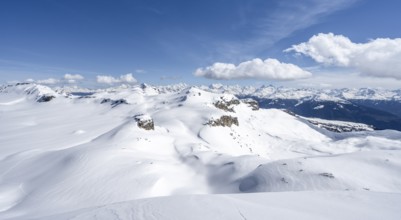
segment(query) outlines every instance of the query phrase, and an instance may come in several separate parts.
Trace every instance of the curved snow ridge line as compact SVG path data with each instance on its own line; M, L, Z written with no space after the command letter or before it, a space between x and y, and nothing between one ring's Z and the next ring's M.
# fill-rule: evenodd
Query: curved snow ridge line
M373 220L381 219L392 220L399 220L399 207L401 199L401 194L393 193L355 192L333 191L328 192L291 192L269 193L239 194L201 195L193 195L162 197L130 201L83 209L71 212L49 216L38 216L32 219L40 219L47 220L54 219L65 220L70 219L79 220L83 219L112 220L127 220L174 219L178 220L197 219L273 219L303 219L352 220L356 219ZM27 219L26 216L11 218L15 220L22 219Z
M6 211L19 203L19 201L21 201L26 194L26 193L23 188L23 184L18 185L20 186L14 186L4 187L0 188L0 212L2 212Z
M316 156L282 160L260 165L253 171L239 181L239 190L242 192L262 192L285 191L305 191L312 190L316 191L337 190L345 190L389 192L401 193L401 175L399 171L401 168L401 164L398 160L401 152L397 150L357 152L345 154L340 154L328 156Z
M21 99L17 99L12 101L1 103L0 102L0 106L8 106L17 104L22 102L26 100L26 98L19 98Z

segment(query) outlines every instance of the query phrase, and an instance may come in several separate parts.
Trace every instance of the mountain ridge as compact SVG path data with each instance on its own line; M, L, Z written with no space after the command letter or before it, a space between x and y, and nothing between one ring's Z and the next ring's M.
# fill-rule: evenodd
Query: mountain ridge
M280 109L262 109L249 99L243 100L233 93L208 91L200 87L183 85L164 87L155 87L147 84L95 90L74 88L54 89L34 84L21 84L1 87L0 96L0 182L0 219L33 219L102 206L106 206L119 202L138 200L140 205L145 205L141 199L154 197L202 194L224 194L256 192L285 192L301 191L307 195L311 192L323 192L330 191L337 195L350 191L356 194L369 191L374 205L375 192L387 192L393 194L401 192L400 158L401 142L401 132L390 130L376 131L365 125L305 118ZM52 99L42 102L39 98L52 95ZM353 174L350 169L354 170L358 175ZM206 196L205 200L215 198Z

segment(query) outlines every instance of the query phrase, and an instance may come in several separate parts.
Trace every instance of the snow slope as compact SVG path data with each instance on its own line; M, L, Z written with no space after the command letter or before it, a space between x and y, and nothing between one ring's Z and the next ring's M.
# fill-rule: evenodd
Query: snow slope
M345 133L335 133L316 127L305 120L275 109L254 111L247 103L241 102L232 94L206 91L200 88L180 86L169 88L144 85L93 91L55 90L40 85L26 84L3 87L0 91L0 219L15 219L40 218L56 215L53 219L69 218L67 212L78 213L82 219L115 212L121 216L138 209L145 213L161 213L160 218L184 218L192 212L201 212L194 207L188 206L188 212L173 207L185 207L187 200L202 205L213 199L206 209L219 210L209 218L220 218L220 209L223 217L238 216L231 208L224 208L224 203L231 202L245 208L245 213L257 209L257 213L265 213L260 207L273 202L277 196L283 195L284 200L275 208L273 213L279 214L286 205L285 201L300 197L289 205L288 209L308 216L306 204L319 204L326 198L332 198L332 203L338 205L338 211L344 207L339 204L342 196L351 196L352 208L369 209L382 201L391 206L381 209L391 219L396 213L393 205L400 201L401 183L401 133L393 131L369 131ZM261 192L277 192L288 192L283 194L258 194L215 196L176 196L180 195ZM211 121L219 120L224 116L237 120L238 125L224 126L211 126ZM139 126L138 119L152 120L155 126L147 131ZM37 102L44 94L56 97L48 101ZM169 198L142 199L159 196L174 196ZM321 209L327 209L331 203L323 203ZM310 217L318 218L321 214L315 213ZM147 203L154 204L151 209L147 209ZM215 104L226 103L226 108ZM366 197L368 203L360 204ZM168 206L177 210L170 212Z
M399 194L355 192L285 192L279 193L237 194L215 195L199 195L167 197L139 200L80 210L75 212L45 217L42 219L57 219L61 220L65 219L84 220L88 219L109 220L117 219L124 220L132 219L139 220L174 219L178 220L197 219L236 219L241 220L246 219L250 220L255 219L319 219L336 220L340 219L345 220L363 219L367 220L386 219L399 219L399 211L401 195Z

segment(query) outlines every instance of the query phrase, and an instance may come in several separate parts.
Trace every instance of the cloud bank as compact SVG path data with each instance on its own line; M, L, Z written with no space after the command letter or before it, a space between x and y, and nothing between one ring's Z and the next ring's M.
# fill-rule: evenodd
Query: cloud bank
M96 78L98 83L108 84L125 83L136 83L137 81L130 72L129 74L123 75L122 75L118 78L117 78L110 76L102 75L98 75Z
M76 81L80 81L84 79L84 78L82 75L78 74L66 74L60 79L51 78L45 79L36 80L32 79L26 79L25 82L29 82L34 83L52 85L57 84L68 83L73 84L78 82Z
M81 75L77 74L65 74L64 76L64 80L68 82L69 83L75 83L80 80L82 80L85 78Z
M317 62L325 65L356 68L361 74L366 75L380 77L390 77L398 79L401 79L401 38L392 39L388 38L379 38L371 40L366 43L354 43L348 38L342 35L335 35L332 33L325 34L321 33L312 37L308 41L293 46L283 51L288 52L295 52L310 57Z
M211 66L203 68L198 68L194 73L195 76L208 78L213 79L221 79L225 80L234 79L253 79L276 80L292 80L296 79L307 78L312 75L310 72L303 70L299 67L295 65L287 63L283 63L275 59L270 59L262 60L257 58L252 60L243 62L236 66L236 65L229 63L215 63Z
M60 80L52 78L48 78L48 79L37 80L36 83L43 84L47 84L49 85L56 84L60 82ZM33 79L28 79L31 80Z

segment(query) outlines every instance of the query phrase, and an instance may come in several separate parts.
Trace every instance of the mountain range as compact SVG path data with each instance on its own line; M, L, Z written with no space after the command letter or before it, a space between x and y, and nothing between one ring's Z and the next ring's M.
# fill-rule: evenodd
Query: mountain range
M318 100L320 105L310 105L311 111L329 108L328 102L346 106L350 100L377 100L398 102L399 91L369 90L365 99L357 99L364 90L348 90L354 99L341 98L334 90L324 92L312 89L288 89L269 86L258 88L214 85L210 86L190 86L183 84L168 86L153 86L144 84L103 89L90 89L74 87L53 88L36 84L20 83L0 86L0 219L230 219L286 219L290 218L311 219L362 219L398 219L401 196L401 132L389 129L376 130L369 124L304 116L288 108L275 108L264 103L265 99L280 100L298 100L293 106Z

